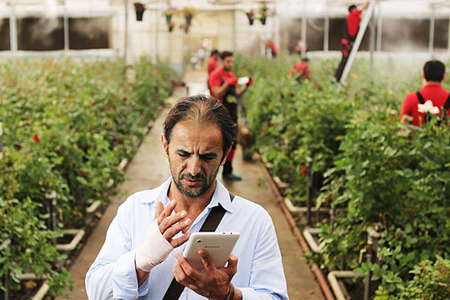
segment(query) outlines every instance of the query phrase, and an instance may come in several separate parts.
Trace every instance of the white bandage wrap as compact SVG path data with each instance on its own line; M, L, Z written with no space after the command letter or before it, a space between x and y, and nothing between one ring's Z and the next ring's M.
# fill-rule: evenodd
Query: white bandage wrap
M147 234L146 239L144 243L136 252L136 258L135 258L137 267L146 272L150 272L153 268L164 261L168 256L174 248L171 245L164 237L160 231L156 219L155 219L151 225Z

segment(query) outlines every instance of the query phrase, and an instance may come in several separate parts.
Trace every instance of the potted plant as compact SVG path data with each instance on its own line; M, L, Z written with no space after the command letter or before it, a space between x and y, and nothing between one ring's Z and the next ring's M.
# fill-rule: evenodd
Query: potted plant
M142 21L143 19L143 14L146 9L146 5L140 2L134 2L134 6L136 13L136 20L138 21Z
M172 16L174 16L177 12L178 11L174 8L172 7L167 9L162 12L163 16L167 17L166 18L166 23L169 25L172 21Z
M265 25L267 17L268 17L269 13L268 7L267 7L265 3L259 8L259 11L260 15L259 20L260 20L262 25Z
M189 27L191 24L192 19L196 12L194 8L190 7L184 7L182 11L186 21L186 23Z
M174 28L175 24L172 22L171 22L167 23L167 24L169 32L172 32Z
M255 17L255 13L253 9L250 10L244 13L248 16L247 17L249 22L249 25L253 25Z

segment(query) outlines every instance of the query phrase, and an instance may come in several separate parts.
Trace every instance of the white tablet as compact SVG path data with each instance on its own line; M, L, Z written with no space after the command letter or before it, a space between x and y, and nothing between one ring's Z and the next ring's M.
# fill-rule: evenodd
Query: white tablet
M224 267L239 237L239 233L233 232L196 232L191 234L186 247L183 253L183 255L194 268L200 270L204 268L203 264L199 255L198 254L198 250L205 249L211 257L216 268Z

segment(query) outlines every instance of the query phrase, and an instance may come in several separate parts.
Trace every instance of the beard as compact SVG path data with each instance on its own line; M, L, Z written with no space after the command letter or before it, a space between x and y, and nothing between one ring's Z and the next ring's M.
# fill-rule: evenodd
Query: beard
M207 179L206 175L202 174L193 175L189 173L180 174L177 178L171 167L171 173L175 184L180 192L185 196L194 198L203 195L213 184L216 178L220 165ZM195 191L191 191L187 188L183 186L182 181L184 179L199 180L201 181L201 185L199 189Z

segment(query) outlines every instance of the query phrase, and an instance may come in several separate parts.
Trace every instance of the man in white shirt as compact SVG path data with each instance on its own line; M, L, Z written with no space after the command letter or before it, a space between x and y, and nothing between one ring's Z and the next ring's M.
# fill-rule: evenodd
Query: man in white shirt
M272 221L269 215L261 206L237 196L233 198L223 185L216 178L219 168L224 162L237 133L237 126L221 103L210 96L198 95L181 99L171 110L165 120L161 139L170 168L172 177L155 189L138 192L129 197L120 207L108 230L105 243L86 276L86 287L89 299L148 299L152 300L175 299L166 295L173 278L184 287L178 299L205 299L218 300L241 299L288 299L286 284L278 242ZM191 232L198 232L212 209L220 205L226 211L216 230L240 232L240 237L225 268L215 268L206 250L198 251L205 267L201 272L193 267L181 256Z

